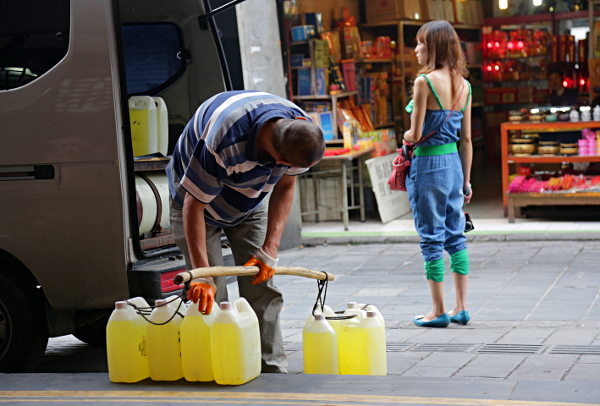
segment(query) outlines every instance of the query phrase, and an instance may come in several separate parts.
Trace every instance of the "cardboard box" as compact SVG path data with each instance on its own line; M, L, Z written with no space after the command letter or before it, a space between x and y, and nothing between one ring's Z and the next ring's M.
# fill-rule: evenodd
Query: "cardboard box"
M451 23L455 23L455 12L454 1L452 0L442 0L444 13L444 19Z
M442 0L421 0L422 19L427 21L428 20L440 20L445 18L444 7Z
M422 20L421 2L413 0L365 0L367 24L376 22L389 21L401 19Z

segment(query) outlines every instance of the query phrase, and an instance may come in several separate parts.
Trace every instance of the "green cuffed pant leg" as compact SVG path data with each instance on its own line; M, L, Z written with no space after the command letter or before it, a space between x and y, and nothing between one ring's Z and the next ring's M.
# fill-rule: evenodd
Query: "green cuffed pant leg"
M465 275L469 275L469 262L470 264L468 253L466 249L457 252L450 256L451 267L451 271L460 274Z
M437 260L429 261L425 263L426 278L435 282L444 282L444 272L445 274L444 265L444 259L439 259Z

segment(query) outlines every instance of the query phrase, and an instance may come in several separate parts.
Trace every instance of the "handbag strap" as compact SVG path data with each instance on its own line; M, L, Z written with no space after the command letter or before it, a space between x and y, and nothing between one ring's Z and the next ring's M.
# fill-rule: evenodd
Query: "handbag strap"
M446 122L449 118L460 100L464 91L464 87L465 81L463 78L462 84L461 91L459 95L454 104L447 114L446 118L440 127L436 129L431 132L426 136L421 138L418 142L414 144L415 148L440 129Z

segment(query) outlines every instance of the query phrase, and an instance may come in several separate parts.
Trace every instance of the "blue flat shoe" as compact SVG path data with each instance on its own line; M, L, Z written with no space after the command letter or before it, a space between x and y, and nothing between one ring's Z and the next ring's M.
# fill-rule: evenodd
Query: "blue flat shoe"
M455 315L450 316L450 321L456 323L463 325L466 325L470 320L470 315L468 311L464 310Z
M414 323L418 326L425 327L447 327L450 323L450 318L446 312L437 318L430 321L423 321L424 316L418 316L414 319Z

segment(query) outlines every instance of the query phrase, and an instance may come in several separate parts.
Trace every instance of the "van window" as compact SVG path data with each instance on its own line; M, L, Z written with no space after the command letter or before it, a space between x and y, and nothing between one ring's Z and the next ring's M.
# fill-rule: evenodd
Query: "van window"
M153 95L159 93L170 85L184 73L185 65L183 43L180 31L176 25L168 23L150 23L146 24L124 24L122 28L123 34L124 51L128 95Z
M0 90L8 90L20 87L42 76L58 63L67 53L69 41L70 0L18 0L0 0Z

